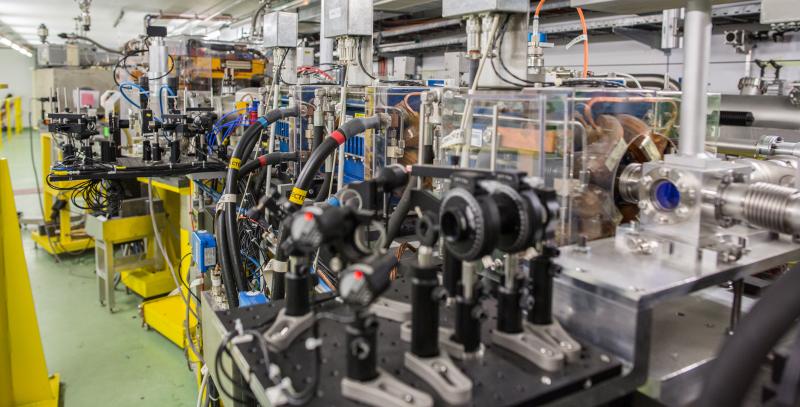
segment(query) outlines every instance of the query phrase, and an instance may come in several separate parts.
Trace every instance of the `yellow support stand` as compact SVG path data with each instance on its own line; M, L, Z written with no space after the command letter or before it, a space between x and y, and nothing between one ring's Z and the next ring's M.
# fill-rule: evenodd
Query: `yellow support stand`
M0 406L29 407L57 407L59 403L60 382L58 373L49 377L41 342L24 254L12 189L7 161L0 158Z
M160 231L162 240L169 251L170 247L178 249L171 252L179 256L166 260L172 262L180 279L185 282L190 263L187 259L191 252L190 234L191 226L188 210L191 198L191 186L182 186L180 180L176 184L154 179L152 183L154 197L161 198L167 217L167 227ZM186 306L181 296L190 296L183 283L180 288L180 295L174 295L144 301L141 306L143 321L148 327L160 333L181 348L187 350L193 360L197 360L196 356L187 347L186 316ZM189 334L193 336L198 323L197 319L190 313L189 320ZM179 238L177 243L170 230L179 230ZM152 181L147 178L138 178L139 182L146 184ZM192 310L197 312L196 304L192 303ZM169 275L169 269L164 274Z
M11 126L12 122L11 115L11 98L6 98L5 101L5 105L6 121L5 119L6 127L6 131L7 137L10 141L11 133Z
M50 172L50 167L53 160L52 136L48 133L43 133L40 140L41 144L43 200L44 216L43 220L45 224L52 216L52 207L55 200L66 200L66 206L59 211L59 233L54 235L45 233L41 234L37 231L32 231L31 236L35 243L51 254L61 254L67 252L74 252L94 248L94 240L86 234L84 230L77 229L72 231L71 223L70 198L66 192L56 190L50 187L47 182L47 177ZM76 184L82 181L63 181L54 183L58 186L65 187L71 184Z
M23 127L22 101L22 97L18 96L14 100L14 114L15 134L17 135L21 134Z

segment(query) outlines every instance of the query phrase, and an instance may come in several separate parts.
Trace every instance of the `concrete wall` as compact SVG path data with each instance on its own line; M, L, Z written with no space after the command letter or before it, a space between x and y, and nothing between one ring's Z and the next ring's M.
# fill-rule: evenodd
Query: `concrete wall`
M0 49L0 83L8 85L8 89L0 89L0 100L3 100L8 93L22 97L23 117L23 122L28 125L27 113L31 110L32 104L31 100L33 93L33 75L34 59L25 56L11 49ZM33 109L36 109L35 104Z

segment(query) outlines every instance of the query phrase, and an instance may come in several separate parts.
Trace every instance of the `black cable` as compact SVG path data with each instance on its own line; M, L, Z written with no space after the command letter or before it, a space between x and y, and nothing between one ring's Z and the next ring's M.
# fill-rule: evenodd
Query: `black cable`
M494 58L491 58L491 64L494 72L502 81L515 86L523 87L527 85L535 85L539 83L526 80L517 76L507 68L502 58L502 50L505 34L507 30L509 20L511 16L507 15L501 28L495 36L493 40L490 49L495 49L495 45L499 38L499 43L496 48L497 50L497 58L504 71L509 74L512 78L521 82L523 84L514 83L503 76L496 68Z
M266 2L260 6L255 12L251 21L251 36L255 35L255 31L260 14L264 12L266 8L270 5L270 2ZM263 31L263 26L262 29Z
M604 86L616 88L623 88L627 89L626 86L617 82L609 80L598 79L584 78L578 78L574 79L568 79L564 80L562 84L565 86L582 86L599 87Z
M293 86L297 84L295 83L290 83L283 79L282 75L282 71L285 61L286 58L289 53L289 51L285 49L279 64L276 72L277 78L277 83L280 84L282 83L289 86Z
M348 139L369 129L378 129L381 125L381 121L380 116L376 115L366 118L358 118L352 119L344 123L321 143L316 150L312 151L311 155L302 169L295 182L294 189L307 192L315 176L325 161L336 149L339 145L343 144ZM302 203L293 202L298 208Z
M359 40L358 48L357 53L357 58L359 66L363 73L373 80L375 80L381 83L385 83L396 84L404 86L424 86L424 83L420 81L408 80L397 80L379 79L368 72L363 62L361 50L361 40Z
M736 406L741 405L761 365L770 351L792 326L800 314L800 296L796 293L800 284L800 265L796 265L772 284L768 294L755 304L737 326L734 335L728 336L717 356L710 367L700 396L693 406Z
M238 384L233 378L233 374L228 372L224 367L220 369L222 358L222 351L233 359L232 355L227 347L230 342L234 337L235 331L229 331L223 338L215 353L215 376L219 381L216 387L220 391L227 397L233 401L239 403L247 403L235 397L224 388L222 378L219 373L222 372L225 378L238 390L243 390L243 392L252 396L251 398L255 398L251 390ZM274 313L271 317L266 319L257 325L248 328L245 332L251 332L256 331L269 324L275 321L279 313ZM255 341L258 336L258 340L265 340L265 338L257 333L253 336ZM265 363L267 369L269 369L269 363ZM269 361L267 353L265 362ZM235 363L231 363L233 367L236 367Z
M360 68L365 75L366 75L373 80L376 80L377 78L369 73L366 69L362 59L362 55L361 48L362 40L359 40L358 45L358 49L356 50L358 63Z
M314 350L315 355L314 374L311 383L306 386L297 396L290 394L284 390L284 393L289 401L290 404L295 405L304 405L311 401L316 394L319 386L321 365L321 344L317 344ZM318 319L315 318L312 328L312 336L315 338L319 338Z
M283 152L274 152L269 154L261 155L254 160L250 160L240 167L239 176L240 179L259 168L277 165L289 161L299 159L299 154L295 152L291 152L287 153Z
M328 198L329 194L330 187L332 182L333 176L332 172L326 170L323 175L323 182L315 198L315 202L324 202Z
M274 109L268 112L247 129L234 150L226 176L226 182L223 197L237 194L238 177L242 162L246 165L256 144L260 139L262 130L278 120L298 114L300 109L296 106L284 108ZM236 284L225 289L232 288L236 295L247 287L243 270L239 245L236 202L224 202L222 212L220 216L223 220L221 228L214 231L218 241L224 241L228 244L219 246L221 250L227 251L228 261L223 265L224 273L230 273Z
M312 129L312 142L311 151L315 150L322 142L324 138L325 129L325 125L314 125Z
M246 404L250 402L249 400L243 400L232 395L224 386L220 371L224 374L226 379L236 388L252 395L252 391L248 388L244 388L233 380L232 375L227 372L224 367L220 368L222 364L222 352L225 351L230 356L232 361L233 361L233 357L227 349L227 345L234 336L234 331L230 331L223 339L216 351L215 356L215 365L214 363L215 377L219 377L219 381L217 388L222 394L235 403ZM235 367L235 361L231 364Z
M122 55L124 54L119 50L104 46L98 42L88 37L74 34L61 33L57 36L64 39L78 39L83 40L89 42L93 44L98 48L102 50L107 52Z
M386 241L384 248L388 249L392 242L399 232L402 225L411 207L411 193L414 188L412 186L416 181L416 177L409 177L408 183L394 211L389 219L386 235Z
M188 269L186 275L186 280L182 279L181 277L180 281L184 286L187 290L191 296L195 298L197 304L200 304L200 299L193 291L190 287L188 283L189 283L189 274ZM180 261L179 259L178 270L180 271L182 264L186 257L190 256L192 253L190 252L181 257Z
M120 82L116 79L116 73L120 66L120 64L124 62L123 67L130 76L134 76L127 70L126 66L128 57L136 55L141 54L148 50L133 50L129 52L124 54L121 58L117 60L112 71L112 76L116 86L120 86Z
M175 63L174 58L170 55L168 54L169 61L171 62L169 70L164 74L158 77L154 78L149 78L149 80L158 80L164 78L168 76L174 71L175 67Z
M227 247L227 237L221 211L215 212L215 233L217 241L217 252L220 260L221 270L221 275L225 289L226 298L230 309L238 307L238 292L235 279L232 273L233 268L230 263L231 261Z

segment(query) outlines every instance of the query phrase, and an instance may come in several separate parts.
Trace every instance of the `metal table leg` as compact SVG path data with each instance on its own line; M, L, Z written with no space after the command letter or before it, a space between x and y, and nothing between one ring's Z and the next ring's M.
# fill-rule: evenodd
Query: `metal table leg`
M95 243L96 272L98 280L99 297L101 304L105 303L108 307L110 312L114 312L115 303L114 282L115 273L114 258L114 245L98 240Z

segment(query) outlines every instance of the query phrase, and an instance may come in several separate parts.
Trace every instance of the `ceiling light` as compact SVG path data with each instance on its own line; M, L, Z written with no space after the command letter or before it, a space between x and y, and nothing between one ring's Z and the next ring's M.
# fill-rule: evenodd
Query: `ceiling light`
M5 37L0 36L0 44L4 45L24 55L29 58L33 56L33 55L28 49L17 44Z

